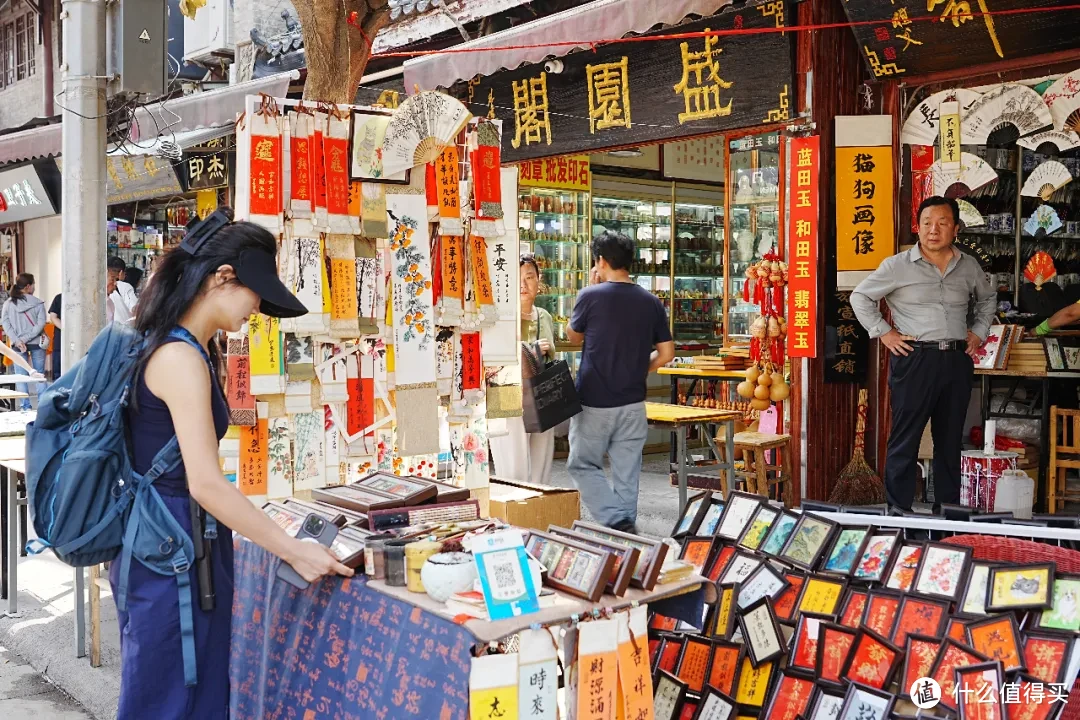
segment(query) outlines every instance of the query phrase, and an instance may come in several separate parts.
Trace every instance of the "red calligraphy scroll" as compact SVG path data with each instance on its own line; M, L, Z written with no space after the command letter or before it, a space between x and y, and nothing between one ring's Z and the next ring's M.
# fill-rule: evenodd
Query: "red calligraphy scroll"
M304 202L313 205L313 187L314 179L311 167L311 138L307 136L291 138L291 154L292 162L291 185L291 196L293 200Z
M350 362L347 384L349 398L346 407L347 434L351 436L359 434L374 423L374 379L372 373L358 372L354 373L354 367ZM360 358L358 364L363 364L364 359Z
M436 168L434 163L427 163L426 168L425 186L426 194L426 199L429 215L431 215L433 211L437 211L439 203L438 194L438 189L436 175Z
M314 176L314 202L316 208L327 208L327 191L326 176L324 162L324 135L320 130L316 130L314 134L314 141L312 145Z
M350 180L348 172L348 140L341 138L322 137L323 157L324 190L325 194L323 205L327 208L329 214L348 215L349 209L349 190Z
M276 215L281 212L283 199L281 189L281 137L270 135L253 135L251 139L250 188L250 214L255 215Z
M912 188L911 201L911 234L917 234L919 227L918 209L923 201L933 195L933 174L931 170L934 160L933 147L914 145L910 147L911 155Z
M463 300L463 290L465 282L464 245L464 238L460 236L441 236L441 264L444 281L444 288L443 293L445 297Z
M820 157L820 137L814 136L792 139L790 158L790 187L800 193L808 192L810 203L794 203L789 214L789 277L787 322L788 326L788 357L817 357L817 334L818 296L817 290L819 217L818 176Z
M462 344L463 390L479 390L482 376L480 333L463 333L461 338Z

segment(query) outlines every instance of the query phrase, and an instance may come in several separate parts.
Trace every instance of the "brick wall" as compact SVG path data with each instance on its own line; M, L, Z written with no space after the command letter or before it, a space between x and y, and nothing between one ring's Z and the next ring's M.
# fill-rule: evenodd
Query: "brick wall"
M33 47L35 54L35 71L33 75L6 88L0 90L0 130L19 125L43 114L44 45L36 42ZM29 7L20 0L16 0L4 11L0 12L0 27L16 17L29 12ZM59 48L55 24L51 29L53 36L54 59L54 87L56 92L62 88L61 75L56 58ZM54 100L54 113L61 112Z

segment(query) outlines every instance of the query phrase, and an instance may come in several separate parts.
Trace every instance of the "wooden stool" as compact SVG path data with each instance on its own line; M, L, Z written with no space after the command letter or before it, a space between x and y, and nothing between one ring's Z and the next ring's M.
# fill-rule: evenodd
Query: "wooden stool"
M737 455L741 449L747 461L745 470L736 472L737 477L745 482L747 491L768 498L770 494L770 486L782 485L777 494L787 508L793 505L791 478L788 468L790 435L753 432L741 432L733 436ZM776 450L775 464L768 464L765 453L770 450Z
M1080 469L1080 411L1061 409L1052 405L1050 412L1050 456L1048 474L1048 513L1056 513L1062 511L1065 501L1080 501L1080 494L1067 492L1066 475L1068 469Z

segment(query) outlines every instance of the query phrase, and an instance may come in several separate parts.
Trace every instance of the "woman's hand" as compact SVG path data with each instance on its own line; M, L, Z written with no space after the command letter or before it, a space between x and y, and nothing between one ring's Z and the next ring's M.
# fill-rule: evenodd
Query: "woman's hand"
M329 548L317 543L298 540L293 540L287 557L282 558L302 577L308 582L313 582L326 575L335 574L350 577L354 575L354 571L340 563L338 559Z
M44 379L44 375L42 373L35 370L29 374L30 379L31 378L40 379Z
M544 339L540 339L538 342L539 350L540 348L541 353L546 355L551 353L553 349L552 344L548 340Z

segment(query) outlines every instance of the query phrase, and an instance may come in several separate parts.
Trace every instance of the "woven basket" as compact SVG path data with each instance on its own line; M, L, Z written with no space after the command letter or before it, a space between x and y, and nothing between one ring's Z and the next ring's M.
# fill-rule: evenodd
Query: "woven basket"
M993 535L968 534L946 538L943 542L972 548L975 560L1019 564L1029 564L1054 562L1059 573L1080 573L1080 552L1026 540ZM1056 720L1080 720L1080 678L1070 690L1068 702Z

